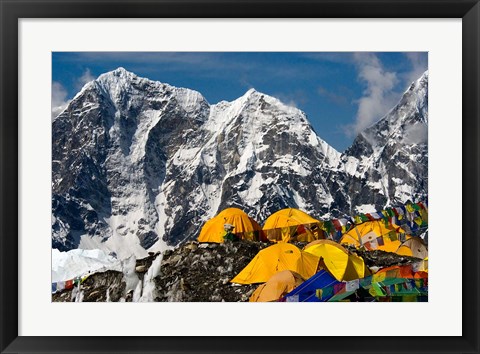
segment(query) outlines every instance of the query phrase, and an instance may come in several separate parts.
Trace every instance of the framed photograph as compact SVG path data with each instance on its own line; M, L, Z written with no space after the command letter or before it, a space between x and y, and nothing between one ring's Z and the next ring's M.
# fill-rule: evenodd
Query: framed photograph
M52 352L192 352L321 352L478 352L478 273L479 31L479 1L378 1L243 2L239 1L122 2L42 1L21 2L1 0L1 191L1 313L0 349L1 353Z

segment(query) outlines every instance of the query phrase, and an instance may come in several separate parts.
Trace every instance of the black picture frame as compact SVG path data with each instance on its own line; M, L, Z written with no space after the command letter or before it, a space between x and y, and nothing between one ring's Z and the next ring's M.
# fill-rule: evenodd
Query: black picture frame
M0 251L1 255L0 268L0 353L201 353L345 353L354 352L377 353L436 353L478 353L479 285L479 222L478 211L479 189L479 116L480 82L479 78L480 6L477 0L247 0L243 1L211 0L111 0L90 1L86 0L0 0L1 23L0 64L1 79L0 98ZM18 264L18 138L18 19L23 18L133 18L375 18L462 18L462 110L462 210L463 235L462 240L462 337L418 337L414 336L370 337L288 337L288 330L280 337L40 337L18 337ZM418 327L414 322L411 329ZM408 329L401 332L408 335Z

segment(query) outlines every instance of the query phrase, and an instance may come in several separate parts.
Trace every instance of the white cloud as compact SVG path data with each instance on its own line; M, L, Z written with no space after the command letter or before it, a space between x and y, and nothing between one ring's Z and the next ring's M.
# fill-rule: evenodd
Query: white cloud
M428 58L426 53L420 52L407 52L405 54L412 66L411 71L405 74L405 80L407 85L409 85L414 81L421 77L421 76L428 68Z
M51 105L52 109L51 116L52 114L52 119L54 118L64 110L70 101L71 100L67 100L68 94L67 90L65 88L61 83L55 81L53 82L52 83L52 100Z
M396 72L389 72L384 69L382 64L376 55L372 53L355 53L354 57L356 65L358 69L358 77L360 81L364 83L366 87L361 98L356 101L358 104L358 109L355 121L348 131L352 134L358 134L384 116L393 106L396 102L397 96L393 90L398 81Z
M82 76L77 79L76 84L76 88L78 91L87 83L96 79L96 77L92 75L92 74L89 68L87 68L82 75Z
M280 100L282 103L288 106L298 108L300 109L301 106L306 104L307 102L306 94L301 90L294 90L296 91L279 93L274 93L273 96Z
M68 99L69 94L67 90L61 83L57 81L52 81L52 109L51 116L52 114L52 119L59 115L67 106L72 100ZM75 80L74 86L76 91L80 91L83 86L87 83L91 81L95 80L95 76L92 75L91 70L87 68L81 76Z

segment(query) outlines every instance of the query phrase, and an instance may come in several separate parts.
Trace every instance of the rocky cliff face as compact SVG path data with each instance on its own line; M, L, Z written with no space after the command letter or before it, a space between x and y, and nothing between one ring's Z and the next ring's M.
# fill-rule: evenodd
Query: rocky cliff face
M384 206L400 205L410 200L420 200L426 198L428 194L428 71L420 78L414 82L404 94L399 103L383 118L360 134L354 141L351 147L344 152L341 159L342 163L341 171L335 175L333 183L341 183L344 190L340 192L345 197L337 199L349 201L346 205L339 205L340 210L347 210L349 215L363 210L371 211L380 209Z
M426 196L427 146L419 131L426 132L428 75L412 85L401 101L384 119L361 134L344 154L340 154L315 133L303 112L267 95L251 90L237 100L210 105L200 93L144 79L120 68L102 75L84 87L61 114L54 119L52 129L52 246L61 250L76 248L100 248L115 252L121 257L134 253L143 257L147 250L154 251L195 238L204 222L226 207L239 207L261 222L273 212L286 207L299 208L315 216L348 214L358 206L371 205L380 209L387 204Z

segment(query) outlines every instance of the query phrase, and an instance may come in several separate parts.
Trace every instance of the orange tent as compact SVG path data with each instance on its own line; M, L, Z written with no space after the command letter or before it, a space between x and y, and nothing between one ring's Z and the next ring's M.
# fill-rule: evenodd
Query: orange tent
M251 302L264 302L275 301L281 298L288 293L294 289L299 285L305 281L300 274L287 270L285 270L280 272L275 273L266 283L260 285L251 296L249 300Z

